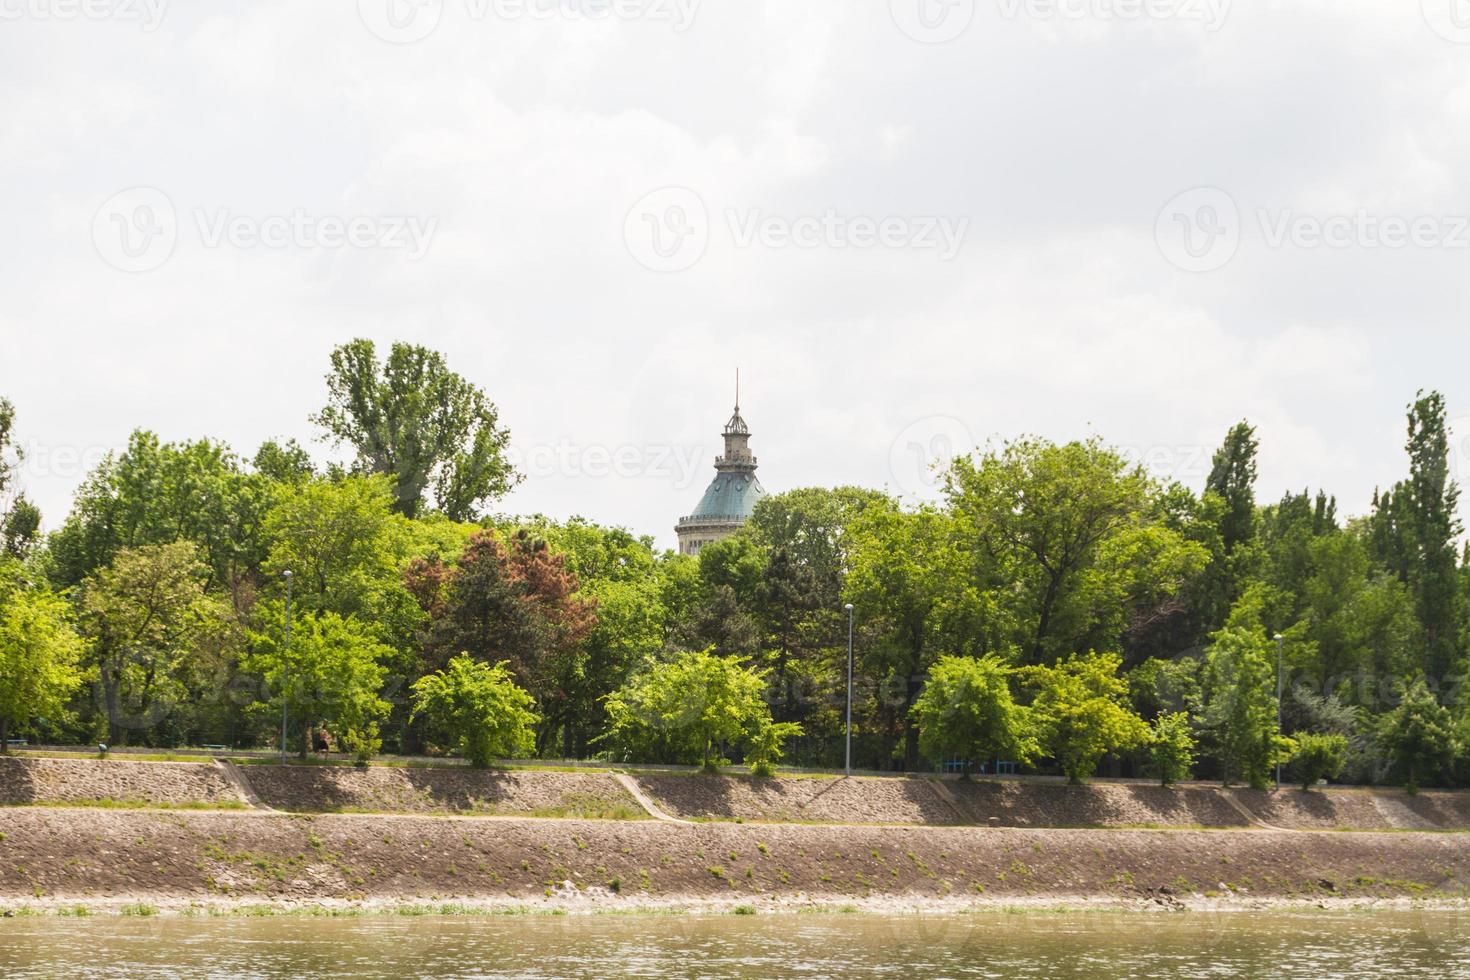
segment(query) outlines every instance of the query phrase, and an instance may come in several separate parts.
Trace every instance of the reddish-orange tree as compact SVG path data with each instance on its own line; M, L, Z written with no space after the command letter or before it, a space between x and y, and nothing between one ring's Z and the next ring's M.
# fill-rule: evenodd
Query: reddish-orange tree
M551 552L544 542L523 531L507 538L489 530L476 533L453 568L435 560L418 561L408 570L408 587L432 618L425 644L425 661L430 670L443 668L459 652L489 664L507 661L516 681L536 698L541 719L536 732L536 753L543 754L559 734L565 751L570 751L574 718L594 710L581 695L586 691L586 639L596 622L595 603L578 596L578 577L566 568L564 556Z

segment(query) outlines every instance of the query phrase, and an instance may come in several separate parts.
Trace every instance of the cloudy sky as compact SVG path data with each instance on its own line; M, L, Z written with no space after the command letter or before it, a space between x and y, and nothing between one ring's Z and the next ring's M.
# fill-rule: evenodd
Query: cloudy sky
M355 336L432 345L497 401L528 477L504 508L623 524L673 545L672 523L700 497L741 366L744 405L767 489L857 483L929 495L923 461L953 449L1030 432L1060 440L1096 433L1197 488L1224 430L1243 416L1260 426L1262 496L1325 485L1354 513L1405 470L1403 408L1419 387L1442 389L1465 437L1456 456L1470 479L1470 3L1465 0L886 0L0 0L0 297L0 394L16 403L27 487L55 527L89 464L143 426L170 440L213 435L249 455L264 438L297 437L327 459L312 424L331 347Z

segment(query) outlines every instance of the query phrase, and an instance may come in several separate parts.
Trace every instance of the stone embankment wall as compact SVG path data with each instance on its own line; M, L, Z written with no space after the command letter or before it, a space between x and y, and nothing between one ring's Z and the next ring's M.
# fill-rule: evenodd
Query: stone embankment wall
M338 811L544 816L635 819L647 814L611 774L546 771L493 772L459 768L431 768L245 765L238 769L264 803L274 808L301 812Z
M120 762L79 759L75 760L26 757L0 758L0 805L87 803L109 802L136 805L173 806L241 806L240 795L221 768L211 763Z
M700 821L1046 828L1274 828L1296 830L1470 830L1470 794L1426 792L1411 797L1399 791L1338 789L1305 793L1294 787L1273 793L1198 784L1176 787L1098 782L1080 786L1028 781L966 781L884 777L826 778L642 774L634 777L641 790L662 810L677 818ZM640 819L649 815L612 773L539 770L487 772L455 767L433 768L250 765L239 765L236 770L265 806L295 812L364 812ZM218 764L0 757L0 805L113 803L182 807L239 807L241 794Z

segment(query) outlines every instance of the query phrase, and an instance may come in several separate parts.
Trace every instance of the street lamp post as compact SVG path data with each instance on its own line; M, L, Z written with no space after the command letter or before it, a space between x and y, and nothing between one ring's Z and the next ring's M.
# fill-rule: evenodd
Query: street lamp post
M845 775L851 776L852 765L851 748L852 724L853 672L853 618L854 608L853 604L849 603L845 605L848 616L848 654L845 751Z
M292 621L292 594L293 574L291 570L286 570L282 574L286 582L285 632L282 665L282 691L281 758L285 762L287 752L288 701L287 690L289 679L289 661Z
M1278 734L1281 735L1282 721L1282 698L1283 694L1282 681L1282 654L1284 639L1283 634L1277 633L1274 637L1277 649L1277 712ZM1281 787L1282 766L1278 752L1276 767L1276 789L1278 793Z

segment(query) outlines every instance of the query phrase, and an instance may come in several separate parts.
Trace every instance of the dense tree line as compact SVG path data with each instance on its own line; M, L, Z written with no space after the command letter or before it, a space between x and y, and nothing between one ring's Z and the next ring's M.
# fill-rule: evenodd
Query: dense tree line
M0 734L54 743L278 745L283 708L293 752L326 742L348 753L458 753L479 764L517 755L702 763L841 765L848 603L855 607L855 763L863 768L980 770L1002 761L1079 780L1098 773L1265 783L1279 762L1304 786L1321 779L1438 784L1470 782L1470 707L1459 694L1470 660L1470 551L1464 550L1442 397L1424 393L1407 410L1407 476L1376 494L1369 514L1346 520L1322 490L1257 501L1257 434L1244 421L1227 432L1202 491L1158 481L1098 439L1062 444L1027 438L953 462L939 502L913 508L867 488L801 489L763 499L743 532L690 557L656 549L651 539L577 519L509 518L486 511L517 482L496 405L432 351L399 343L381 361L371 342L355 341L334 352L319 423L325 437L354 451L351 465L320 468L298 444L268 442L247 459L215 441L169 442L142 430L86 477L64 522L43 538L38 513L20 492L13 407L0 405Z

